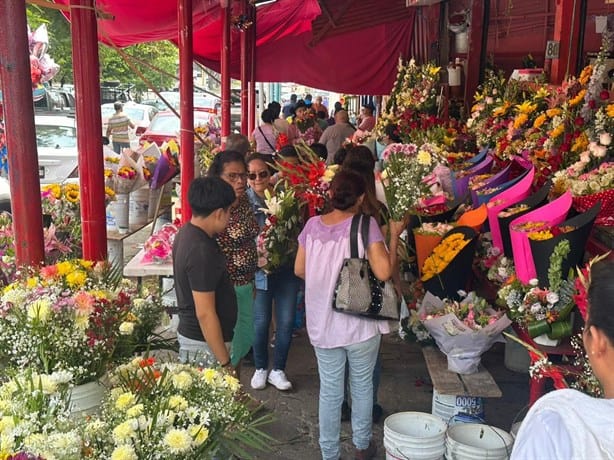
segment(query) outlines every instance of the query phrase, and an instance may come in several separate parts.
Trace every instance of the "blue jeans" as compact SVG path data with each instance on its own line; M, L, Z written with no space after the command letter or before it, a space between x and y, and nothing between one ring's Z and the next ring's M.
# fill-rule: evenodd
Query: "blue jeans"
M372 436L373 376L373 372L379 349L381 338L379 334L366 341L342 347L328 349L315 347L315 351L320 378L319 414L319 441L323 460L339 460L340 448L341 407L343 401L345 368L346 360L349 364L349 373L350 391L353 404L351 420L353 437L353 443L357 449L367 449Z
M299 288L299 280L290 269L273 273L267 276L267 290L257 289L253 305L253 319L254 331L253 352L255 369L268 369L268 345L269 329L271 321L273 302L275 306L275 316L276 324L273 369L280 370L285 370L288 353L292 339L292 334L294 323L297 292Z

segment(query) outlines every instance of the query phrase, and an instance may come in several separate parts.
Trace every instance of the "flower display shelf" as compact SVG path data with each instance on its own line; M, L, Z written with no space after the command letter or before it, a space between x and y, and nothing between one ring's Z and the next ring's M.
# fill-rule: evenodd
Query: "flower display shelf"
M569 253L562 263L561 271L564 275L577 266L581 265L584 258L585 247L591 232L593 225L601 207L601 203L597 202L594 206L584 213L575 216L562 222L561 226L567 226L575 228L567 233L562 233L546 240L529 240L532 255L536 271L536 276L541 286L548 286L548 272L550 265L550 256L560 241L565 239L569 240L571 249Z
M70 389L70 403L71 415L75 417L91 415L97 413L103 399L106 390L104 385L98 380L89 382L80 385L76 385Z
M472 273L471 269L477 241L477 234L471 227L455 227L443 236L443 239L455 233L462 233L470 242L462 248L443 270L442 272L423 282L424 289L441 298L458 299L458 290L465 290Z
M521 205L528 205L527 209L519 212L508 217L498 217L499 224L503 246L503 251L506 257L513 258L513 253L510 235L510 223L517 218L546 203L551 185L550 183L546 183L534 194L519 202L514 204L514 206Z

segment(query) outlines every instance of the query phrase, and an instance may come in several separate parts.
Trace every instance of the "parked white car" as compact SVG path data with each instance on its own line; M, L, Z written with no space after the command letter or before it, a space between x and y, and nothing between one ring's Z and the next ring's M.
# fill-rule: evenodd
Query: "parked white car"
M57 115L35 114L36 139L38 154L40 184L57 183L62 182L69 178L78 176L78 160L76 126L75 117L64 115Z

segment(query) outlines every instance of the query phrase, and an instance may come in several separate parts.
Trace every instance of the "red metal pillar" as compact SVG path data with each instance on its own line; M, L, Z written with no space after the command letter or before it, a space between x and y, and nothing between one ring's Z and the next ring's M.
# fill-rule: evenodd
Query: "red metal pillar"
M577 72L577 57L578 53L577 44L580 31L580 7L582 2L577 0L557 0L555 8L555 19L553 40L559 42L559 59L552 59L550 81L554 84L559 84L564 80L567 75L575 75Z
M464 95L466 107L470 107L472 103L473 97L482 78L485 64L485 55L487 44L490 0L471 0L471 24L469 32L469 40L467 57L467 61L465 69L465 91Z
M77 138L79 165L82 230L82 238L83 258L90 260L107 260L107 250L103 152L101 139L102 127L100 105L99 58L98 51L97 23L93 0L71 0L71 24L75 95Z
M221 54L221 67L220 71L221 75L221 108L222 124L221 128L222 142L222 148L225 144L226 138L230 133L230 125L231 121L230 112L230 51L231 44L230 31L230 9L229 0L221 0L220 4L222 17L222 31Z
M180 73L180 167L181 193L181 221L186 224L191 218L191 210L188 200L188 193L189 187L195 175L194 166L194 133L193 86L193 59L192 0L178 0L179 49Z
M256 75L255 67L256 63L256 42L257 38L256 27L256 7L250 4L248 7L249 15L252 24L248 32L250 34L249 45L249 53L248 57L249 67L248 75L249 83L248 123L248 132L251 133L255 128L257 124L256 119L256 89L255 85Z
M29 59L25 2L17 0L0 1L0 74L2 85L7 147L9 153L9 174L14 226L17 266L38 265L44 261L43 229L37 152Z
M246 30L242 30L240 36L240 68L241 90L240 94L241 108L241 134L248 135L248 93L250 62L250 37L251 27ZM244 15L249 18L249 9L248 0L241 0L240 11L241 15ZM253 130L249 130L250 135Z

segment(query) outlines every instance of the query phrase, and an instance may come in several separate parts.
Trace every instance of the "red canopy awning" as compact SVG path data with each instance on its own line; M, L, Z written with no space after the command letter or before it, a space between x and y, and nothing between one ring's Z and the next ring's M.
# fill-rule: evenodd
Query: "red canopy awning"
M415 8L405 8L405 0L281 0L257 9L257 39L256 80L264 82L291 81L322 89L354 94L386 94L390 92L396 75L398 56L407 57L413 30ZM177 0L155 0L155 8L150 0L98 0L96 4L102 15L98 22L100 41L123 47L142 42L160 40L177 41ZM219 72L221 31L219 0L201 0L194 3L194 53L196 60ZM232 47L231 76L238 79L240 72L239 49L239 30L232 30ZM70 0L54 0L58 3L68 4Z

